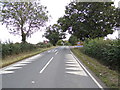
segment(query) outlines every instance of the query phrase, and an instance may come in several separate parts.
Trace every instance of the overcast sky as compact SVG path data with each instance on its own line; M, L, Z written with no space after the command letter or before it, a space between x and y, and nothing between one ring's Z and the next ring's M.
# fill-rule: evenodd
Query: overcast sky
M63 16L64 14L65 6L69 4L71 0L41 0L41 4L47 6L47 10L50 12L48 13L53 17L49 20L51 21L47 23L50 25L51 23L51 25L56 23L59 17ZM10 41L15 42L21 42L21 36L15 36L11 34L10 35L8 31L5 26L6 25L0 25L0 40L3 42L10 40ZM44 34L44 29L43 31L39 31L35 33L30 37L32 38L28 38L27 41L28 42L35 44L39 42L41 42L46 39L41 36ZM116 30L112 35L108 35L108 38L114 38L118 37L118 33ZM117 5L118 7L118 1L120 1L120 0L115 0L116 7ZM68 39L70 35L67 35L67 39Z

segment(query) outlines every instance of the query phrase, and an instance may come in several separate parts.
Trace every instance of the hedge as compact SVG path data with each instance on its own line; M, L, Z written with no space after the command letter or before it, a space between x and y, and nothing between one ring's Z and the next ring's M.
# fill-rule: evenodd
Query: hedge
M86 40L88 41L84 42L84 45L83 50L84 48L84 53L85 53L92 57L96 58L102 62L102 63L106 65L110 68L112 69L116 69L120 68L119 64L120 66L120 39L114 40L106 40L100 39L96 38L98 39Z

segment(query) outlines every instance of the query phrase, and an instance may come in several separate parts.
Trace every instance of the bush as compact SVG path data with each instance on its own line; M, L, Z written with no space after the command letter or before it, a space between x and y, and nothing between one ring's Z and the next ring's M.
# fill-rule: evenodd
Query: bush
M96 58L106 65L110 67L112 69L118 69L118 67L120 63L120 61L118 60L120 57L120 40L108 40L98 39L94 39L92 40L88 40L85 42L84 43L84 48L83 48L85 53L95 58Z
M68 41L64 41L64 43L66 46L70 46L71 45Z
M37 47L42 48L47 48L52 46L52 44L50 43L45 43L41 42L37 44Z
M59 40L57 43L57 45L62 46L64 42L63 40Z
M42 43L39 43L36 45L28 43L16 43L14 44L9 41L10 42L7 42L3 44L2 45L0 41L0 46L2 46L2 48L0 48L0 55L2 51L2 58L4 58L9 55L19 54L19 53L32 51L38 48L47 48L52 46L53 45L49 43L45 43L47 44L40 42ZM1 54L0 56L1 58Z
M8 44L7 42L6 44L2 44L2 57L4 58L9 55L18 54L22 52L25 52L34 50L36 48L35 45L27 43L15 43L17 44L10 43Z

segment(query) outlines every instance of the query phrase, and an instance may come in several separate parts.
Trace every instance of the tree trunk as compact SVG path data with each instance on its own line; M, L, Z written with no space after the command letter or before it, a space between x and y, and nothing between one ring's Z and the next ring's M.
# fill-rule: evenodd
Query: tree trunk
M21 37L22 35L22 43L26 43L26 35L23 31L23 29L21 35L22 33Z

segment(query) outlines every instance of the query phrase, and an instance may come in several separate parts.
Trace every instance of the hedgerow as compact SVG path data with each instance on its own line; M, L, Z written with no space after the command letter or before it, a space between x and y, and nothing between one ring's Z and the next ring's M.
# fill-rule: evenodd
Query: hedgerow
M16 44L12 43L5 43L3 44L2 45L2 57L3 59L7 56L9 55L20 54L20 53L32 51L38 48L47 48L53 46L49 43L47 44L43 43L37 44L38 45L27 43L14 43Z
M85 42L84 43L84 48L83 46L84 53L85 53L92 57L96 58L101 62L106 65L110 68L112 69L116 69L120 68L119 66L120 62L120 39L114 40L110 40L96 39L91 39L93 40L88 40Z

